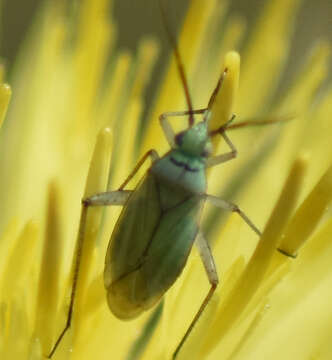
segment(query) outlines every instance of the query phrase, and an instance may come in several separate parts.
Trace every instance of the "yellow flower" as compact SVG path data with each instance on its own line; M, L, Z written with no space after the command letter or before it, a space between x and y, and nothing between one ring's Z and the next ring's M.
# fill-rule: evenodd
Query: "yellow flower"
M242 119L269 114L278 117L296 113L296 118L287 123L228 132L239 151L239 158L209 172L209 192L237 203L263 232L260 240L237 214L228 217L207 207L202 226L211 243L221 282L209 305L181 350L177 359L254 359L331 359L332 353L329 341L332 328L331 286L332 222L330 206L332 195L332 148L330 142L331 87L316 96L328 68L328 46L323 43L317 44L302 65L289 89L277 103L272 99L281 72L285 67L293 22L299 0L270 0L265 7L242 54L241 76L238 92L239 58L236 53L245 31L244 20L228 17L220 40L219 25L227 7L216 0L192 0L178 42L190 82L195 108L204 107L225 65L229 70L212 115L211 127L225 123L233 111ZM13 97L1 135L0 148L0 201L2 208L0 219L1 286L0 299L0 359L40 359L48 355L65 325L72 283L72 262L79 221L82 196L119 187L144 151L153 147L161 154L167 149L157 118L164 111L186 109L182 87L178 81L178 71L173 60L159 85L157 97L145 124L141 123L145 90L158 53L158 43L152 39L144 39L136 55L114 51L115 27L108 17L109 0L82 0L75 18L68 21L60 6L48 4L40 14L19 56L12 81ZM136 320L124 322L114 317L107 307L102 278L105 250L119 212L118 208L94 208L89 213L72 325L53 354L53 359L170 359L176 347L209 289L208 281L196 251L192 253L182 276L167 293L162 315L151 310ZM10 87L4 83L1 69L0 104L0 123L4 118L10 96ZM224 144L214 145L222 152Z

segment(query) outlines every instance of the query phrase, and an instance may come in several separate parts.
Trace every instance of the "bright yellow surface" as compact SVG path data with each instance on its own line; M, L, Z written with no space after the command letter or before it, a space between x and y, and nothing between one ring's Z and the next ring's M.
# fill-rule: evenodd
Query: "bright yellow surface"
M243 18L228 18L224 24L224 37L220 37L220 19L225 19L226 5L216 0L192 0L179 40L179 47L186 68L195 106L205 106L225 65L230 69L214 106L210 126L216 128L226 122L234 111L241 119L271 112L277 115L296 114L292 121L263 128L244 129L228 133L239 151L239 158L209 173L209 193L220 194L239 205L263 233L260 240L236 214L217 219L211 226L209 234L221 282L210 304L177 359L238 360L274 360L332 359L330 336L332 330L331 289L332 274L331 161L332 157L331 136L332 91L330 86L316 98L317 91L325 78L330 61L328 44L318 43L301 67L289 89L272 109L267 106L286 62L294 19L300 0L269 0L263 10L241 55L241 78L238 49L245 30ZM158 93L139 147L134 134L142 127L141 118L144 108L144 93L157 57L159 45L153 38L142 41L137 55L114 52L115 26L107 16L110 3L105 0L85 0L79 2L77 23L72 28L58 6L47 6L36 20L17 60L12 81L13 96L2 129L0 145L0 202L2 209L0 220L0 288L1 324L0 359L38 359L47 354L65 323L71 283L71 266L80 213L81 197L106 189L109 171L111 189L117 188L143 152L153 146L161 153L167 149L158 120L160 112L185 109L184 95L173 59L158 87ZM102 278L105 249L120 208L90 210L73 324L60 345L53 359L125 359L150 314L126 323L116 319L107 308ZM142 357L146 360L169 359L208 290L208 281L195 249L181 277L167 294L163 316ZM0 69L0 125L5 117L11 92ZM295 259L286 257L275 251L277 247L299 256ZM112 72L107 66L109 53L113 60ZM217 152L227 149L221 140Z

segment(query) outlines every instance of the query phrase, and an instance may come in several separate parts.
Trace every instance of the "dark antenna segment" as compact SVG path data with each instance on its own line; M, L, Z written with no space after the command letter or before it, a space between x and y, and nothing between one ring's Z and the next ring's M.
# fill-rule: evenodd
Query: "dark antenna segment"
M208 110L211 110L214 103L216 99L216 97L223 83L225 77L228 71L228 68L226 67L221 75L213 92L210 98L208 105Z
M166 15L163 7L162 0L158 1L162 17L163 24L167 35L173 49L175 56L177 66L184 90L187 104L189 112L189 126L193 126L194 122L193 113L193 107L191 99L187 80L183 63L180 54L176 40L172 33L168 24Z

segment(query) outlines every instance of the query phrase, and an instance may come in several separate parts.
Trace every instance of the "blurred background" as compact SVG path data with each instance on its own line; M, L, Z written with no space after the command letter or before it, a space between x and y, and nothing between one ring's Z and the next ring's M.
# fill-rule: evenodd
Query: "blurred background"
M118 27L117 48L135 50L140 39L147 34L160 38L161 54L153 78L157 82L170 52L170 47L161 23L160 12L157 0L113 0L113 18ZM301 60L314 43L320 40L325 39L332 43L332 0L303 0L297 18L293 35L289 64L281 82L286 87L289 80L289 76L296 68ZM39 8L45 0L1 0L1 44L0 55L7 66L9 77L16 55ZM229 15L240 15L246 19L248 26L247 36L251 35L250 31L262 8L268 0L229 0L230 6L228 10ZM173 33L177 33L190 0L164 0L167 16ZM63 0L66 5L75 6L80 0ZM148 94L153 90L153 84L151 84ZM279 90L282 91L282 85Z

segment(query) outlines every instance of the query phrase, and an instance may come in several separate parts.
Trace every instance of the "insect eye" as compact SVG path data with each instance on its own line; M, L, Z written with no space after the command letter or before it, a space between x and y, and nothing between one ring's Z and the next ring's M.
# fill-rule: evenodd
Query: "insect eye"
M184 133L185 132L181 132L175 136L175 143L179 146L181 146L183 141Z

